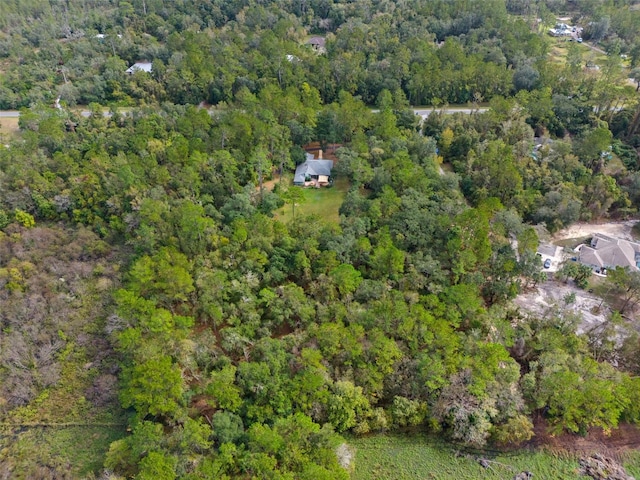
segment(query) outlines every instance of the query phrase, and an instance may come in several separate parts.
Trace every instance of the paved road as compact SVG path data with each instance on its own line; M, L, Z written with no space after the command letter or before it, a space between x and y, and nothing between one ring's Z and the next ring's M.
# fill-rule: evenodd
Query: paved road
M480 113L485 112L489 109L486 107L481 107L473 109L471 108L461 108L451 107L453 108L435 109L413 109L416 115L420 115L423 119L429 116L433 111L442 112L447 114L460 113L469 114L477 112ZM7 111L0 111L0 118L17 118L21 115L19 111L5 110ZM84 117L89 117L91 112L87 110L80 111L80 115ZM109 115L109 111L105 111L105 116Z
M0 110L0 118L19 118L20 114L20 112L19 111L7 110ZM86 110L82 110L81 112L80 110L80 115L84 117L89 117L91 113L90 111ZM105 111L104 114L105 116L109 116L111 112Z
M478 113L482 113L487 111L490 109L487 107L479 107L477 108L456 108L434 109L436 108L428 109L413 109L416 115L420 115L423 119L429 116L434 111L440 112L444 112L446 114L460 113L467 114Z

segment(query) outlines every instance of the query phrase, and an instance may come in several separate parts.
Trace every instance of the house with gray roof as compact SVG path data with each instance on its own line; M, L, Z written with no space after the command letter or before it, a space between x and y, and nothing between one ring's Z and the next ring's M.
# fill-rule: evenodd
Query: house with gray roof
M301 186L314 186L318 187L328 185L331 181L331 172L333 168L333 160L315 159L313 154L307 153L305 162L299 165L296 169L294 177L294 185Z
M580 246L578 261L589 266L599 273L605 273L607 269L611 269L617 267L629 268L632 270L638 270L640 266L640 244L635 242L615 238L600 234L595 234L592 239L589 245L584 245Z

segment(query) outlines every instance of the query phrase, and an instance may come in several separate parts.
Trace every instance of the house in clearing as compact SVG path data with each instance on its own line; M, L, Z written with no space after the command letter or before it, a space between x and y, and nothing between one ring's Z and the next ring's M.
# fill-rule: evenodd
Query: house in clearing
M147 73L151 73L152 71L152 63L150 62L136 62L124 72L131 75L137 71L143 71Z
M558 23L554 28L549 30L549 34L556 37L561 36L571 36L572 32L576 31L575 27L570 27L572 26L562 23Z
M299 165L296 169L294 177L294 185L301 186L313 186L317 187L329 185L331 182L331 173L333 166L333 160L325 160L321 158L321 152L319 159L315 159L313 154L307 153L305 162Z
M579 255L578 260L582 263L589 266L598 273L606 274L606 270L620 266L629 268L632 270L638 270L640 266L640 244L635 242L610 237L600 234L595 234L592 239L589 245L582 245L579 247Z

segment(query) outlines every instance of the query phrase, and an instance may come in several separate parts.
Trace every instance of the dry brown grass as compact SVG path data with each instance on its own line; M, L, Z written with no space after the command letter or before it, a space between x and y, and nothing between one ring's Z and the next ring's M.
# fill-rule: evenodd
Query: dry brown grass
M0 118L0 135L6 135L10 136L17 135L19 131L18 120L20 119L16 118Z

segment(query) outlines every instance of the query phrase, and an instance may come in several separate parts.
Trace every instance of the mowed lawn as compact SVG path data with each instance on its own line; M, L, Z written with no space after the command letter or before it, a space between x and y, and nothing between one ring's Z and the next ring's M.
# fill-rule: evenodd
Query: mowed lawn
M446 448L436 440L423 435L374 435L362 438L352 438L347 441L355 449L355 469L352 475L352 480L499 480L511 479L514 475L523 471L531 471L534 479L575 480L584 479L578 472L579 468L577 459L556 456L548 453L525 451L487 457L491 463L489 468L485 469L477 461L479 457L461 452L457 456L452 448ZM628 474L638 475L638 457L625 463Z
M313 188L303 188L304 201L300 203L296 203L295 210L295 217L300 218L310 215L317 215L329 222L339 223L339 209L349 189L349 183L347 179L344 178L335 180L333 187ZM293 217L293 210L291 204L286 204L281 208L274 212L275 218L284 223L289 222Z

